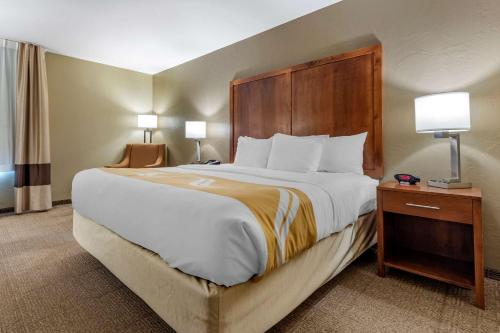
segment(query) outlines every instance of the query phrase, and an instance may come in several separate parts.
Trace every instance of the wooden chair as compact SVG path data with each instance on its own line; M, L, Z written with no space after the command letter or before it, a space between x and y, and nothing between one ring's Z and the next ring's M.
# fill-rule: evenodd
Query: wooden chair
M166 166L166 144L127 144L124 156L121 163L105 166L111 168L147 168L162 167Z

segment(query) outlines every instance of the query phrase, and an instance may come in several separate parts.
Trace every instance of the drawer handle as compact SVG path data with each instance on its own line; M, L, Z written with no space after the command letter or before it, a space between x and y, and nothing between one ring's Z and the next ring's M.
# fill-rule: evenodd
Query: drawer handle
M434 206L423 205L411 203L406 203L407 206L415 207L420 208L431 209L436 210L440 210L440 207Z

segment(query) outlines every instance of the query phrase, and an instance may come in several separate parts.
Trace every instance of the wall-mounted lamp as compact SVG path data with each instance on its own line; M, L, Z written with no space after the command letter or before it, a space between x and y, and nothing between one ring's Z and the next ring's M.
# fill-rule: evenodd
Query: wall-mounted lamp
M185 137L190 139L194 139L196 143L196 162L200 163L201 159L201 155L200 140L206 138L206 121L185 121Z
M146 143L146 133L149 133L149 143L152 143L152 129L156 129L158 126L158 122L157 115L153 115L150 114L146 115L138 115L138 127L141 128L145 128L144 133L144 143Z
M420 97L415 99L415 111L416 133L434 133L434 138L449 138L450 142L451 164L451 178L440 179L436 180L429 180L427 185L442 188L467 188L471 187L471 183L465 183L461 182L460 150L460 139L459 132L470 130L470 113L469 94L466 92L451 92L431 95Z

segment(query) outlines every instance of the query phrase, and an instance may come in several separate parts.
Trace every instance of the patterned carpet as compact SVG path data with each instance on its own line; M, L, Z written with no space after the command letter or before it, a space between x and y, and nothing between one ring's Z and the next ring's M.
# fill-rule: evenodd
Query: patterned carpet
M0 217L0 332L173 332L170 328L143 302L129 290L95 259L84 251L72 238L71 223L72 210L68 205L45 213ZM385 279L375 276L375 258L372 252L368 252L336 278L315 293L292 313L270 330L274 332L500 332L500 281L486 280L487 311L482 311L470 305L471 292L408 274L391 271Z

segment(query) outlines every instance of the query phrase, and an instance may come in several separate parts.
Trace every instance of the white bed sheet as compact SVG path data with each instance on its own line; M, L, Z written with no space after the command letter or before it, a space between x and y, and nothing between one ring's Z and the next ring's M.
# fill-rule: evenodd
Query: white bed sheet
M73 180L72 200L74 209L80 214L104 226L128 240L159 254L170 266L192 275L200 277L221 285L229 286L245 282L265 271L267 260L267 249L264 233L250 210L242 203L234 199L200 191L196 191L119 176L97 169L90 169L78 173ZM304 192L311 200L316 218L318 241L344 228L357 220L358 216L375 209L377 181L362 175L318 172L303 173L235 166L230 163L218 166L189 165L172 168L158 168L153 172L185 172L213 176L240 181L296 188Z

